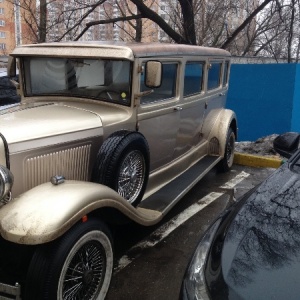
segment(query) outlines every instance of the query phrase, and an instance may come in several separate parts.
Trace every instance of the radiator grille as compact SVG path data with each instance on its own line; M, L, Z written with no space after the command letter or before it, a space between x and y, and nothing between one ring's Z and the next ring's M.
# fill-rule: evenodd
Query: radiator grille
M88 181L88 168L89 164L91 144L83 146L72 148L65 150L34 157L30 158L25 161L25 185L26 189L30 189L33 187L45 182L48 182L52 176L57 175L63 175L66 179L73 180L81 180Z

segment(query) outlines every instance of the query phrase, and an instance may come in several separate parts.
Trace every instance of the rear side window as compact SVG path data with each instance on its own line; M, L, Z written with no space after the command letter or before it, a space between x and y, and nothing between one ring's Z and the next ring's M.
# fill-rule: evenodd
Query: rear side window
M223 86L227 86L225 85L228 83L229 73L229 61L226 61L224 67L224 71L223 82Z
M203 73L203 67L204 63L200 62L187 62L185 67L184 84L184 97L199 93L202 91Z
M220 62L211 62L210 65L208 72L208 76L207 89L210 90L217 88L220 86L221 70L222 63Z
M154 88L152 93L148 95L143 96L141 100L141 104L146 104L158 101L165 100L172 98L174 98L176 94L176 88L177 74L178 64L176 63L163 63L162 82L161 86L157 88ZM141 86L141 92L149 90L149 88L145 86L144 81L144 75L142 75L140 84Z

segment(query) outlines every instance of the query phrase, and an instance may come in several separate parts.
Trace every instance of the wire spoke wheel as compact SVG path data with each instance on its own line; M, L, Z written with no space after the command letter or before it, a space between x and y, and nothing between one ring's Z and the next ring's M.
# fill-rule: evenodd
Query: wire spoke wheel
M218 164L217 166L218 170L222 172L226 172L229 171L233 164L234 159L235 139L235 134L231 127L230 129L229 127L227 134L226 143L224 146L225 146L224 157Z
M99 150L92 175L92 181L108 186L117 192L133 206L137 206L142 199L148 183L150 154L148 144L144 136L138 132L120 131L114 133L105 140Z
M22 299L27 300L51 300L55 299L60 300L100 300L104 299L107 293L112 275L113 265L113 257L112 238L109 228L101 220L90 218L85 222L78 222L59 239L44 245L37 247L30 263L27 275L24 294Z
M106 265L106 258L104 249L100 243L96 241L90 241L85 244L75 252L71 260L64 273L62 283L62 297L64 300L77 299L93 299L99 293L104 277Z
M232 166L234 158L234 154L235 140L234 134L232 131L227 142L226 147L226 157L228 166Z
M146 166L144 156L139 150L135 150L128 153L123 160L121 164L118 179L117 186L118 184L117 190L120 195L131 203L135 201L141 190L145 179L145 174Z

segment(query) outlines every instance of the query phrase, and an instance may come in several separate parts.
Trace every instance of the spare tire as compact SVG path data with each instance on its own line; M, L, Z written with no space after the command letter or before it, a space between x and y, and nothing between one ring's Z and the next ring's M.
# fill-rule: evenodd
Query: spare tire
M143 135L137 132L121 131L113 134L104 141L98 153L96 162L92 176L92 181L108 186L116 191L125 199L135 207L142 199L147 184L149 173L149 149L148 144Z

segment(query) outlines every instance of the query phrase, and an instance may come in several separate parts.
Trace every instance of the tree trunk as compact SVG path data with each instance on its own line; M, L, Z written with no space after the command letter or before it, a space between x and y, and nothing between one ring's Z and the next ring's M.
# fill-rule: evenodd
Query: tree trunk
M136 34L135 41L137 42L141 42L142 38L142 19L140 18L141 19L137 19L136 22ZM137 14L140 14L139 10L137 10Z
M186 41L190 44L196 45L196 39L195 26L194 19L195 19L194 15L193 4L193 0L179 0L179 2L181 6L183 17L183 25L185 37Z
M288 63L291 63L292 61L292 47L294 32L295 13L295 0L292 0L291 3L291 8L292 10L291 15L290 26L288 34Z
M47 21L47 4L46 0L40 0L40 16L39 33L39 41L37 42L41 43L46 41L46 37Z
M180 44L189 43L186 39L179 34L173 29L156 13L145 5L142 0L129 0L136 5L138 9L141 13L142 17L147 18L153 21L172 38L175 42Z

